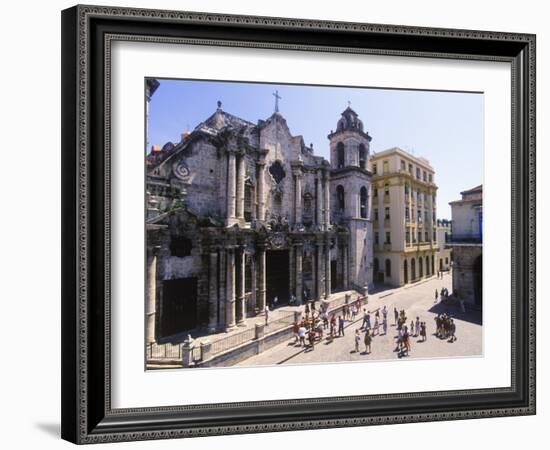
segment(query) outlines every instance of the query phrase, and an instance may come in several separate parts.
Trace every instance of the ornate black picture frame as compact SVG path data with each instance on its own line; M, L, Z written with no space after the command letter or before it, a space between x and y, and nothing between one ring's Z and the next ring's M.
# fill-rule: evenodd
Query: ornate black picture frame
M76 6L62 12L62 359L62 438L79 444L90 443L322 428L535 414L535 36L528 34L408 27L402 26L243 16L91 6ZM218 45L404 56L510 62L512 67L512 174L512 299L511 386L503 388L339 397L128 409L113 409L111 405L110 300L110 115L110 46L115 39L162 43L193 42L199 45Z

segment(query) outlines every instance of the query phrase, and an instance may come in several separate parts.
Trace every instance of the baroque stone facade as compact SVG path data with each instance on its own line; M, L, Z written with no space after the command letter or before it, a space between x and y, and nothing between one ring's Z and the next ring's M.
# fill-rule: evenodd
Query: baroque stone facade
M246 317L262 314L276 297L279 304L326 298L333 292L352 288L364 293L372 280L372 225L370 219L369 195L371 174L367 167L370 137L363 129L363 125L351 107L345 110L337 124L337 131L330 133L331 162L316 155L300 136L292 136L284 117L277 112L267 119L252 123L225 112L219 101L217 110L190 133L183 134L180 142L153 148L146 158L147 216L147 341L151 342L193 329L207 329L211 332L230 329L243 323Z

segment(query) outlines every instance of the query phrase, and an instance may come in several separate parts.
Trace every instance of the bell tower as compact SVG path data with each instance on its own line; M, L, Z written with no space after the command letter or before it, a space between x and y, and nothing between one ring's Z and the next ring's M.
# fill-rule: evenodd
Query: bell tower
M372 138L364 129L364 125L355 111L349 105L342 113L337 123L336 130L329 133L331 174L330 180L332 223L348 228L349 234L349 283L351 287L365 294L372 282L373 240L370 193L372 176L369 164L370 143Z

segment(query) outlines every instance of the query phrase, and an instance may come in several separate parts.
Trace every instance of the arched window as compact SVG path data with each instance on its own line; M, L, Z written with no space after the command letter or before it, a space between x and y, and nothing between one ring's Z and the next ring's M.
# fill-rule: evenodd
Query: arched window
M365 186L363 186L360 190L360 217L363 218L367 219L368 205L368 192Z
M403 268L404 279L404 283L407 284L408 282L408 262L405 258Z
M422 278L423 276L423 262L422 257L419 257L419 277Z
M387 277L391 277L391 263L390 259L386 259L385 262L385 276Z
M340 141L337 145L337 167L342 169L345 165L345 153L344 144Z
M413 258L411 260L411 280L413 280L413 282L416 278L416 260L417 259Z
M359 147L359 167L363 169L366 169L367 157L366 146L365 148L364 144L360 144Z
M378 258L374 258L373 263L373 270L375 277L379 271L379 262Z
M345 193L344 188L342 185L338 185L336 189L337 203L337 207L339 211L344 212L345 210Z

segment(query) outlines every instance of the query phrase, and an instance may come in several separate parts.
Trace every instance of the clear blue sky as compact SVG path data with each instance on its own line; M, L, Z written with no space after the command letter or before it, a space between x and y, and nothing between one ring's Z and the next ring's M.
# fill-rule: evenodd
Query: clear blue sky
M179 142L181 132L191 130L215 112L217 100L221 100L223 110L254 123L271 115L274 110L274 93L277 89L282 98L279 102L280 113L284 116L293 135L302 135L306 144L313 143L315 153L329 159L329 142L326 135L335 128L340 115L350 102L352 107L363 121L366 130L372 136L371 153L397 146L415 155L427 158L435 170L435 181L438 186L438 218L451 218L449 202L460 198L460 191L482 184L483 162L483 95L479 93L466 93L335 87L176 80L162 80L151 100L149 114L149 144L164 145L167 141Z

